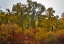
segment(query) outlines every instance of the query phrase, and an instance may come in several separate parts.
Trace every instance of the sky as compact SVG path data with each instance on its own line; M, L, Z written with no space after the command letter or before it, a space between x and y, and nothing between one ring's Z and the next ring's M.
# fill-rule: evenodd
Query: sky
M35 1L42 4L46 7L46 9L50 7L54 7L53 8L55 11L55 15L59 15L61 18L61 15L64 11L64 4L63 6L64 0L33 0L31 1ZM6 8L9 8L11 11L13 4L19 3L17 2L26 3L27 0L0 0L0 6L3 11L5 11Z

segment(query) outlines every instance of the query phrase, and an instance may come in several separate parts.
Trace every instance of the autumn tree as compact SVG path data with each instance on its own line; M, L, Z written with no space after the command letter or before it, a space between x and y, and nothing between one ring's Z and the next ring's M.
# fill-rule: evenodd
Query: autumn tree
M5 16L5 12L2 11L4 10L0 10L0 25L4 23L4 24L7 23L7 17Z
M58 16L54 16L53 12L54 13L55 13L55 9L54 11L52 7L51 7L47 9L47 16L48 16L46 20L47 20L47 24L46 24L48 28L48 31L54 31L56 25L57 19L58 21Z
M33 2L31 0L27 0L28 4L29 12L32 13L31 16L31 25L34 29L35 25L35 15L36 15L41 15L42 11L43 13L45 9L45 6L40 4L40 3L35 2L37 1ZM39 20L39 16L38 16L38 20ZM35 10L38 9L38 11Z
M63 24L64 20L64 11L61 15L61 17L58 22L58 29L64 29L64 22Z

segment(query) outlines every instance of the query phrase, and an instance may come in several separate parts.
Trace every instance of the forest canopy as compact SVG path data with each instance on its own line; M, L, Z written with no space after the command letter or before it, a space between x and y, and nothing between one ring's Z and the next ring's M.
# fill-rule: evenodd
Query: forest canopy
M61 22L59 22L63 20L63 18L64 14L62 12L61 16L62 16L60 19L58 15L55 16L54 13L55 13L55 9L54 11L52 7L49 7L47 10L44 5L41 4L36 2L37 1L27 0L27 4L18 3L13 5L12 10L11 12L10 9L7 8L7 10L6 8L7 12L2 12L4 11L0 10L0 25L4 24L15 23L22 27L24 30L24 28L28 28L33 27L31 28L39 27L46 28L50 30L51 28L53 31L53 28L57 29L57 28L61 29L59 28L64 28L63 26L59 27L57 26L61 25ZM44 13L45 12L45 14L41 14ZM59 23L59 24L58 25L58 23Z
M34 43L39 44L64 44L64 12L60 15L62 16L60 19L58 15L54 16L56 15L54 15L55 11L52 6L51 8L50 6L47 10L45 7L46 6L39 3L35 2L37 1L27 0L27 4L18 3L14 4L13 3L12 11L9 11L11 10L7 8L6 11L8 12L4 12L4 11L0 9L0 43L2 44L6 43L7 44L36 44ZM45 14L42 13L46 12L45 13Z

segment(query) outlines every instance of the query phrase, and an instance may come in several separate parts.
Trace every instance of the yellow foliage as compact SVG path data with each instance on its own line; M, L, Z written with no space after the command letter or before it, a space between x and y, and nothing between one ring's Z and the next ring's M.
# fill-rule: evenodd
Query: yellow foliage
M56 33L51 31L46 33L46 37L51 36L57 35L56 34Z
M46 35L46 39L51 38L57 37L55 36L57 35L56 32L49 31L51 32L48 32L44 35Z
M46 30L45 28L36 27L36 30L39 31L43 31L45 34Z
M18 33L22 32L22 28L19 27L19 28L14 31L17 33Z
M1 37L4 37L5 34L6 38L10 36L13 30L14 31L17 33L20 33L22 31L22 27L21 29L17 24L2 24L1 29L2 27L1 33L3 36Z
M1 37L3 38L3 37L7 38L11 35L6 31L5 31L1 33Z
M45 38L46 36L45 42L46 44L49 43L53 44L54 43L57 41L57 36L56 32L49 31L51 32L47 32Z
M40 41L40 40L45 38L45 34L41 31L40 31L36 33L34 37L36 41Z
M57 35L59 35L64 34L64 29L56 31Z
M38 21L35 22L36 26L38 26Z
M37 41L39 41L45 38L45 31L42 29L38 27L37 29L36 27L36 32L34 36L34 39Z
M33 37L34 33L30 30L26 29L24 30L24 34L30 36L28 37Z

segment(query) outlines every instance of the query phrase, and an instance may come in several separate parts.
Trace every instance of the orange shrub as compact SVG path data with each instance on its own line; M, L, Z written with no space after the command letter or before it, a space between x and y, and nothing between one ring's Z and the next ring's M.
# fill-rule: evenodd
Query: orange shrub
M5 34L6 38L10 36L13 31L17 32L15 33L20 33L22 31L22 27L21 29L17 24L2 24L1 29L1 35L4 35L2 36L3 38Z
M56 32L58 36L60 36L58 35L64 34L64 29L62 29L57 31Z
M47 32L46 35L45 44L56 44L57 40L57 36L55 32L49 31L51 32Z
M29 29L25 29L24 31L25 32L23 33L29 37L33 37L34 35L34 33L30 30Z
M37 41L44 40L45 38L45 33L44 29L42 29L38 27L34 30L37 30L35 31L36 33L34 35L34 39Z

